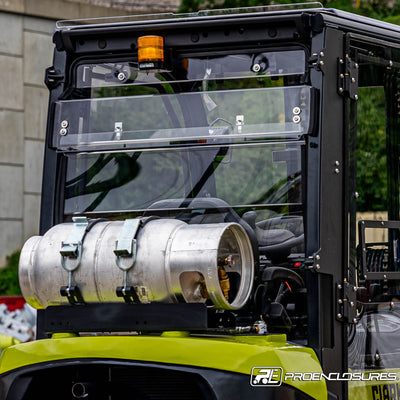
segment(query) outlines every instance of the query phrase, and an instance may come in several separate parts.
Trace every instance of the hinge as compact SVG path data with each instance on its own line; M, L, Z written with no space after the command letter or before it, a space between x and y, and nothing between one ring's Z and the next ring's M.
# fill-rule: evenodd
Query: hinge
M357 287L351 284L346 281L342 283L338 283L336 286L336 317L338 321L357 324L357 309L356 305L357 297Z
M318 251L314 253L306 259L304 261L301 265L300 267L301 269L310 270L314 272L321 272L319 271L321 268L319 263L320 261L320 254L319 256L320 248Z
M321 49L321 50L317 52L312 54L309 59L308 62L310 66L310 67L314 68L319 71L325 72L324 69L325 62L324 61L325 53L325 49Z
M338 58L338 93L343 96L348 97L353 100L358 100L358 75L359 65L355 62L347 55L343 58Z
M46 68L45 75L45 83L47 87L49 90L53 89L59 85L59 84L64 82L64 76L61 71L55 69L53 65L50 67Z

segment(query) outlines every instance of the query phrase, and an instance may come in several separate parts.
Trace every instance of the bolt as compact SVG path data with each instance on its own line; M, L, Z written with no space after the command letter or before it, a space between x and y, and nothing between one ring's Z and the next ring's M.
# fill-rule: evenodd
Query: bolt
M357 102L358 99L358 97L357 93L354 97L354 98Z
M394 306L394 304L393 300L390 304L390 305L393 309Z
M340 162L339 161L335 161L335 165L338 166L340 166Z
M365 273L364 278L365 279L367 279L367 275Z
M392 67L393 66L393 62L391 59L389 62L389 67Z
M353 291L356 292L357 292L357 289L359 289L355 286L353 286Z
M293 118L293 122L297 124L301 121L301 118L297 115L296 114Z
M387 279L387 275L385 275L383 276L385 280Z
M337 167L335 170L336 175L337 174L341 173L340 172L340 171Z
M61 127L63 128L67 128L69 124L67 120L63 120L61 123Z
M298 115L302 112L301 111L300 107L294 107L292 111L293 111L293 114Z
M356 192L355 191L354 196L356 199L359 198L359 194L360 193Z
M342 319L342 314L340 313L338 313L337 316L338 319Z
M316 269L319 270L320 269L320 265L318 264L316 264Z
M126 77L125 73L121 72L120 72L117 77L119 81L122 81L126 79Z
M319 61L319 65L322 66L324 65L324 63L321 59L321 61Z
M256 73L260 71L261 69L260 65L258 64L254 64L252 68L253 72L257 72Z
M343 64L344 62L342 58L340 58L339 61L340 64Z
M340 284L339 283L337 287L340 291L342 289L342 285Z
M320 57L324 57L324 52L322 51L319 53Z
M351 80L352 83L355 83L356 81L354 77L352 77Z
M63 128L59 131L59 134L63 136L67 135L67 129Z
M339 87L339 93L343 93L344 91L345 90L341 87Z
M317 254L315 257L315 258L318 262L320 259L320 255Z
M353 320L354 325L355 324L357 324L357 319L355 317Z
M380 358L379 354L377 352L375 355L375 359L377 362Z
M355 63L354 66L357 70L359 68L359 64L357 63Z
M350 302L350 306L353 307L354 307L354 302Z
M343 302L342 298L341 300L340 298L338 301L339 304L342 304Z

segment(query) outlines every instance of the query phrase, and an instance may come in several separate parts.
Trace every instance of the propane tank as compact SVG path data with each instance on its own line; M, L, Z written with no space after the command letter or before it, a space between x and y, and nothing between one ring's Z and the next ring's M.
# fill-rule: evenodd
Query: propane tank
M250 240L242 227L235 223L201 224L190 224L174 219L151 219L147 221L134 220L93 222L80 217L73 223L65 223L54 226L42 236L34 236L26 242L21 252L19 267L19 277L22 293L29 304L38 309L70 303L68 298L59 291L61 287L78 287L84 303L121 302L125 299L116 295L116 288L133 287L140 303L157 302L169 303L186 302L207 302L220 309L241 309L251 294L254 272L254 260Z

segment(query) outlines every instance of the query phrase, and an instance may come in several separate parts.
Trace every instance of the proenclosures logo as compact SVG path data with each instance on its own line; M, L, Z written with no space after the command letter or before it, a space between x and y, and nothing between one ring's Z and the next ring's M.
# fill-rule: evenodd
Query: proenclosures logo
M289 372L283 373L282 367L253 367L251 371L250 384L256 387L275 386L279 386L287 380L294 381L319 381L323 380L332 381L394 381L398 380L396 372L362 372L332 373L325 374L320 372Z

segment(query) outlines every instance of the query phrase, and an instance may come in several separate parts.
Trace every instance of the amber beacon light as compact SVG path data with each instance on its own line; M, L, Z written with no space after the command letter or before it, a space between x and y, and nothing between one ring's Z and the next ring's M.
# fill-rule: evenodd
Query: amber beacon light
M164 62L164 38L160 36L142 36L137 39L138 53L138 63Z

